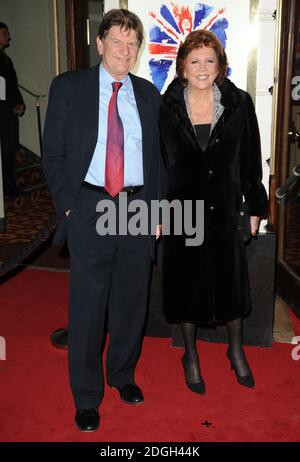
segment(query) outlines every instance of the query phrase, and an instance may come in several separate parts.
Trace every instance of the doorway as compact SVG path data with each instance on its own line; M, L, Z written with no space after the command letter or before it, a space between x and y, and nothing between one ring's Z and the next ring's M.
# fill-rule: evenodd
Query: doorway
M271 210L273 201L274 209L274 222L277 233L277 253L278 257L277 274L277 292L300 318L300 179L296 175L295 167L300 166L300 0L287 0L281 3L281 14L280 55L278 82L277 114L275 138L275 156L274 187L269 189L274 192L284 185L289 177L293 178L287 194L281 200L276 202L275 193L270 200Z
M104 8L104 0L65 0L66 18L67 51L68 63L68 70L74 70L88 68L99 63L99 57L95 43L100 23L103 16Z

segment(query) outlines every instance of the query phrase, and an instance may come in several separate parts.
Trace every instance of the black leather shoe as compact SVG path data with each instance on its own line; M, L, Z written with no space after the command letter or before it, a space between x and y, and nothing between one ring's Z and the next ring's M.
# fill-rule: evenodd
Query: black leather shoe
M121 386L117 387L118 386L115 387L119 392L121 400L128 404L138 404L144 402L144 398L142 393L140 389L137 385L133 384L129 384Z
M227 356L230 362L231 368L231 370L234 370L236 376L237 382L243 386L250 388L254 388L255 386L255 381L252 373L248 364L249 372L249 374L245 376L240 376L238 373L236 366L233 361L231 355L230 349L228 349L226 353Z
M188 381L187 376L187 357L185 354L182 358L182 362L184 370L185 375L185 379L187 387L193 392L201 395L205 394L205 389L206 389L204 380L203 379L200 374L200 380L199 382L195 382L193 383Z
M93 408L89 409L79 410L76 411L75 422L79 430L83 432L91 432L96 431L99 427L100 420L99 413L97 408Z

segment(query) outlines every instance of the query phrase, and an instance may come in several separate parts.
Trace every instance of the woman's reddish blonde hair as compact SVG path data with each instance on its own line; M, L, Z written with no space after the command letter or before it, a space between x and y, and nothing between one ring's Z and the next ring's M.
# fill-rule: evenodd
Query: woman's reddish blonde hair
M216 54L218 60L219 68L219 73L215 81L220 84L225 80L228 63L226 53L221 43L213 32L204 29L200 29L190 33L186 38L184 42L180 47L178 51L176 63L176 68L177 76L179 80L183 85L187 85L187 80L184 76L187 58L190 53L195 49L204 47L208 47L213 48Z

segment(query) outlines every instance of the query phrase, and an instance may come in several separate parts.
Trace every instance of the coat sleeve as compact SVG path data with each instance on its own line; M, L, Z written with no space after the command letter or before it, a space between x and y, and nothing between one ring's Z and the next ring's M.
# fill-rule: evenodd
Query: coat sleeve
M18 87L18 82L17 75L12 61L9 57L10 73L10 78L11 82L10 83L12 87L11 101L9 103L11 104L12 110L16 105L20 104L24 104L25 107L25 104L22 95Z
M74 204L73 191L72 186L67 167L67 156L65 146L66 142L67 124L69 112L66 93L68 83L63 75L54 79L51 86L43 136L43 158L42 162L44 171L53 198L58 217L63 216L66 211L73 208Z
M262 172L261 147L259 129L253 101L248 93L246 96L246 124L244 136L242 137L241 150L241 175L243 195L248 206L250 215L253 216L265 217L267 215L268 205L268 198L263 184L262 183Z

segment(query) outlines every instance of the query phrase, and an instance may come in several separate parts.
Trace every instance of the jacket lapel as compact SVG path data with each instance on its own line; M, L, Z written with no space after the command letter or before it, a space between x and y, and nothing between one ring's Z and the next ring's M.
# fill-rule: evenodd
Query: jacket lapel
M87 76L81 89L81 93L78 107L79 115L78 119L79 123L78 131L80 134L81 155L85 167L84 171L87 171L89 166L96 146L98 135L99 104L99 64L87 70Z
M147 185L146 179L150 172L151 161L151 157L150 155L152 147L152 142L153 140L151 134L152 133L153 121L152 111L148 100L143 93L142 80L141 80L132 74L129 74L132 83L137 106L141 124L142 134L142 140L143 162L144 184Z

